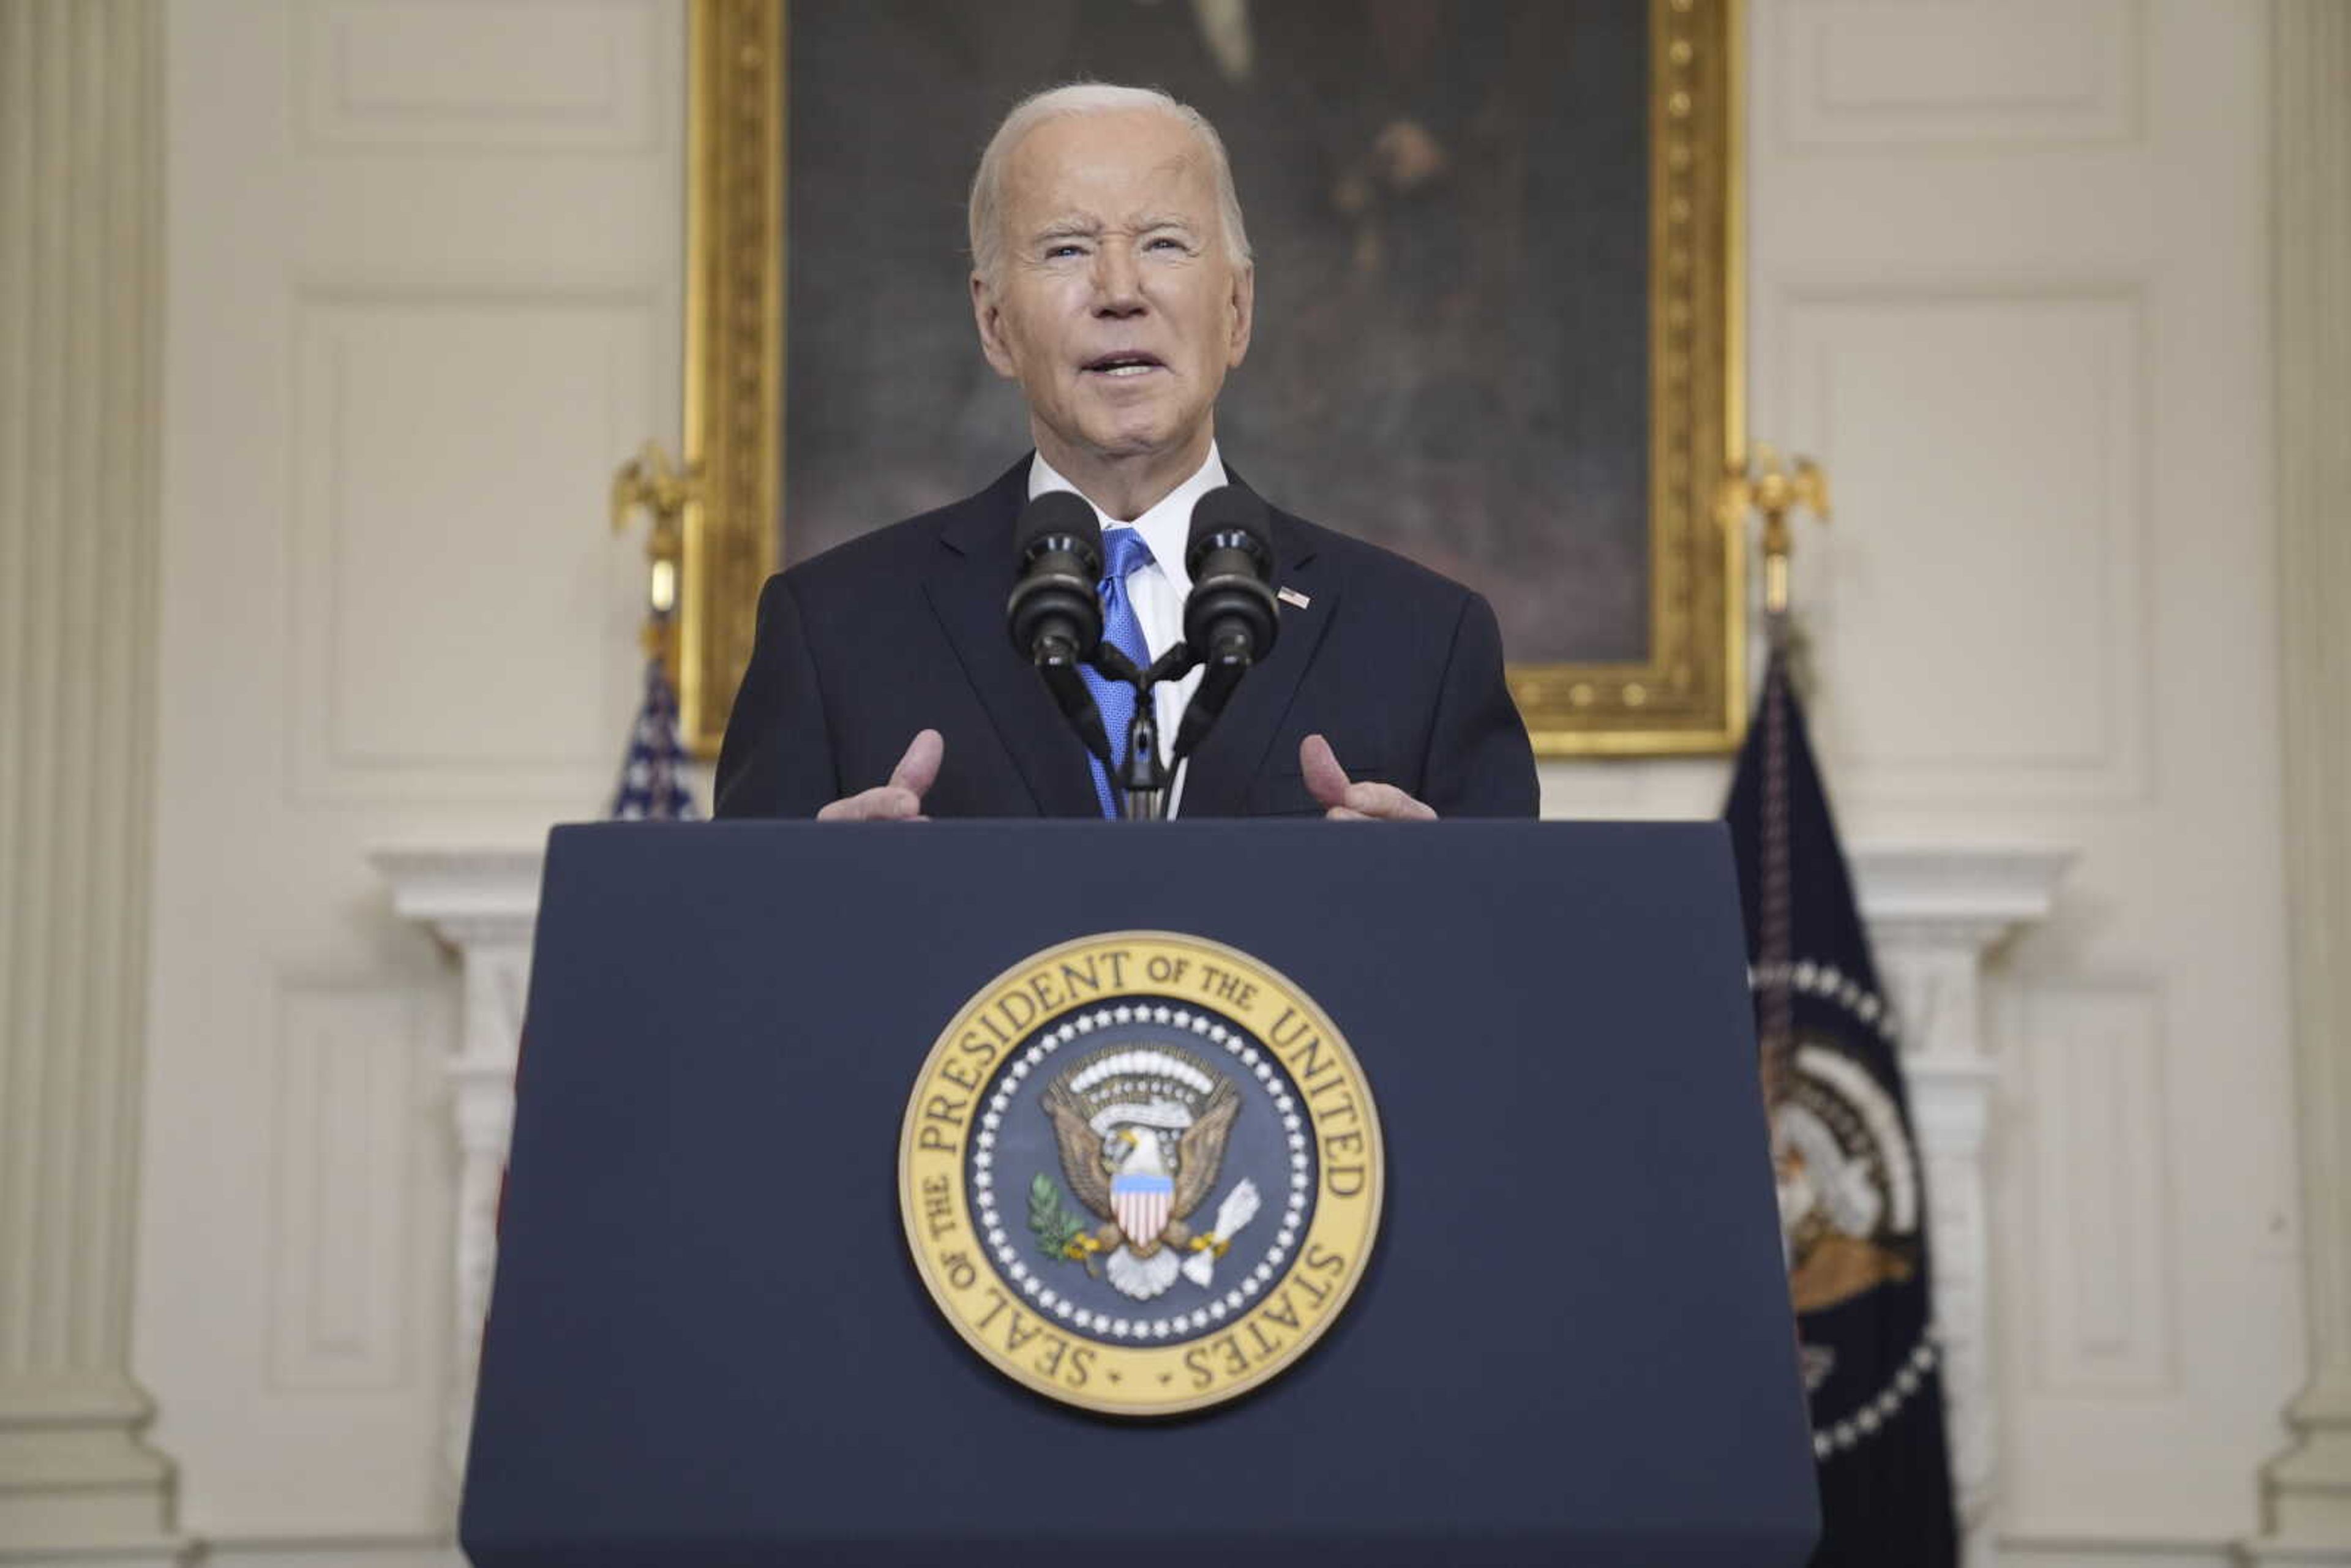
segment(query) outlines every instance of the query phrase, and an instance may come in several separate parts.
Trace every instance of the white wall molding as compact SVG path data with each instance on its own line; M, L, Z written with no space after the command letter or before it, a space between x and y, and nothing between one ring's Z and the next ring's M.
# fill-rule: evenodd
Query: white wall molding
M398 1389L414 1342L407 1278L417 1205L406 1127L416 1095L414 1062L426 998L412 987L322 985L281 977L270 1007L275 1098L269 1280L268 1387L274 1392Z
M292 725L288 799L295 803L590 798L611 768L601 719L623 709L638 667L629 631L641 613L643 551L626 538L576 549L601 495L598 473L585 466L551 483L537 455L569 450L625 451L653 423L657 294L649 287L516 288L446 279L312 287L296 293L290 653L283 666ZM487 409L465 392L496 379L507 392ZM514 643L493 659L478 629L494 624ZM440 621L453 630L419 646L414 628ZM495 548L480 538L484 515L505 520Z
M456 956L464 1000L458 1051L442 1065L451 1089L452 1134L460 1164L454 1225L451 1356L444 1376L447 1398L442 1447L451 1485L462 1477L469 1442L475 1376L496 1263L497 1210L514 1119L514 1079L521 1034L543 855L538 848L425 848L381 849L369 859L392 887L394 913L423 926Z
M1866 525L1799 558L1799 596L1823 668L1834 671L1813 713L1848 789L1878 802L1951 810L1985 804L2139 803L2149 798L2154 617L2148 606L2148 308L2144 277L2058 269L1962 273L1878 269L1784 280L1765 303L1782 373L1782 438L1838 476L1837 509ZM2041 629L2029 640L2006 633L2016 620ZM2036 568L2020 581L2014 563L2025 558Z
M2240 1568L2230 1546L2226 1542L2074 1541L2062 1538L2011 1537L2001 1542L1999 1559L2001 1568Z
M2181 1366L2172 1327L2180 1318L2168 1220L2177 1197L2160 1143L2170 1103L2165 1076L2167 996L2162 985L2147 984L2032 986L2019 998L2015 1089L2040 1127L2023 1175L2032 1194L2019 1224L2032 1266L2029 1288L2041 1327L2033 1365L2038 1391L2052 1396L2176 1397L2181 1388Z
M1971 937L1989 942L2019 927L2048 917L2055 886L2075 856L2070 849L2021 846L1981 847L1961 844L1910 846L1863 843L1853 852L1858 892L1875 941L1886 945ZM1977 1049L1953 1040L1948 1049ZM1906 1015L1909 1028L1917 1029L1919 1019Z
M2273 8L2274 290L2286 855L2303 1182L2304 1270L2312 1377L2285 1414L2294 1446L2267 1469L2264 1532L2243 1549L2250 1564L2351 1563L2351 976L2343 960L2351 945L2351 458L2342 423L2351 397L2351 10L2335 0L2277 0Z
M2135 140L2141 132L2147 72L2146 20L2141 0L2074 0L2064 6L2005 0L1919 0L1896 7L1844 0L1788 0L1780 9L1776 61L1787 95L1778 131L1789 151L1813 154L1930 146L1977 151L1988 145L2012 151Z
M171 1561L172 1465L141 1440L152 1406L130 1375L131 1244L134 1219L148 916L156 615L162 134L157 99L162 36L160 6L146 0L96 6L73 0L21 0L0 14L0 1563L35 1552L102 1552L124 1564Z
M403 147L478 154L555 152L603 154L650 152L661 132L656 116L675 110L677 91L664 75L657 0L510 0L494 5L438 0L329 0L302 5L298 62L305 147L314 151L360 152Z

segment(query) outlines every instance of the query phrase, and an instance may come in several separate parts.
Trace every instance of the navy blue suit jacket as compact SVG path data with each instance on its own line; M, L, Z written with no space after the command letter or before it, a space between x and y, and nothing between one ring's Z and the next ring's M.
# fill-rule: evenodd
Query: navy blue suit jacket
M828 801L883 783L915 732L935 727L945 737L944 765L925 805L933 817L1096 816L1100 812L1085 750L1006 631L1005 606L1017 575L1012 542L1030 465L1026 457L987 489L963 501L858 538L770 579L761 596L755 648L730 716L717 773L718 817L808 817ZM1318 813L1298 766L1301 739L1322 732L1353 779L1394 783L1447 816L1534 816L1538 793L1530 741L1504 683L1499 626L1483 597L1391 553L1271 509L1276 583L1308 598L1304 608L1284 602L1275 650L1241 681L1228 708L1191 758L1179 808L1185 817Z

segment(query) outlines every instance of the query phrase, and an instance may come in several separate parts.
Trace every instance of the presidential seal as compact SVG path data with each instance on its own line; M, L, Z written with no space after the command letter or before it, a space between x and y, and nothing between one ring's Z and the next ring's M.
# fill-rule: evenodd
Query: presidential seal
M1788 988L1793 1019L1782 1091L1770 1116L1782 1238L1800 1339L1800 1363L1813 1412L1815 1457L1824 1461L1855 1449L1886 1430L1909 1403L1936 1387L1938 1361L1925 1278L1925 1211L1919 1160L1891 1073L1899 1059L1895 1017L1867 977L1846 975L1831 964L1807 960L1757 968L1750 983L1759 994L1775 984Z
M1056 1400L1099 1412L1144 1417L1199 1409L1259 1387L1294 1363L1344 1308L1368 1262L1382 1205L1384 1157L1374 1101L1358 1062L1329 1019L1289 980L1246 955L1199 937L1133 931L1083 938L1040 953L998 977L946 1026L925 1061L904 1120L900 1155L901 1210L916 1268L934 1300L961 1336L1004 1375Z

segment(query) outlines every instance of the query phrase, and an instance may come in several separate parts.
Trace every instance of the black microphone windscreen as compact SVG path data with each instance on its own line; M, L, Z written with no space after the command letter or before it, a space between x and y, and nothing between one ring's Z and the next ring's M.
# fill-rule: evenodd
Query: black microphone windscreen
M1187 572L1197 577L1201 559L1216 534L1238 532L1249 538L1264 572L1270 570L1272 559L1268 512L1264 503L1251 492L1231 484L1206 492L1194 506L1185 554Z
M1016 528L1016 558L1025 563L1039 540L1054 536L1073 536L1090 544L1094 559L1099 562L1102 548L1102 528L1094 508L1081 497L1070 491L1049 491L1029 500L1020 513Z

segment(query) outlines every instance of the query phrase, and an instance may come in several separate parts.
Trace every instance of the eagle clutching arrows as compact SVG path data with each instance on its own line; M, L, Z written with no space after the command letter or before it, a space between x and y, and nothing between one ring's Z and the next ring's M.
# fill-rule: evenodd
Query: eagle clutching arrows
M1214 1186L1241 1100L1232 1084L1186 1051L1144 1046L1102 1052L1081 1063L1046 1090L1040 1101L1054 1127L1064 1175L1076 1199L1103 1222L1071 1240L1070 1257L1103 1256L1104 1272L1114 1288L1137 1301L1156 1298L1173 1285L1179 1273L1205 1289L1212 1282L1214 1263L1259 1206L1255 1185L1245 1179L1226 1195L1212 1228L1201 1232L1189 1220Z

